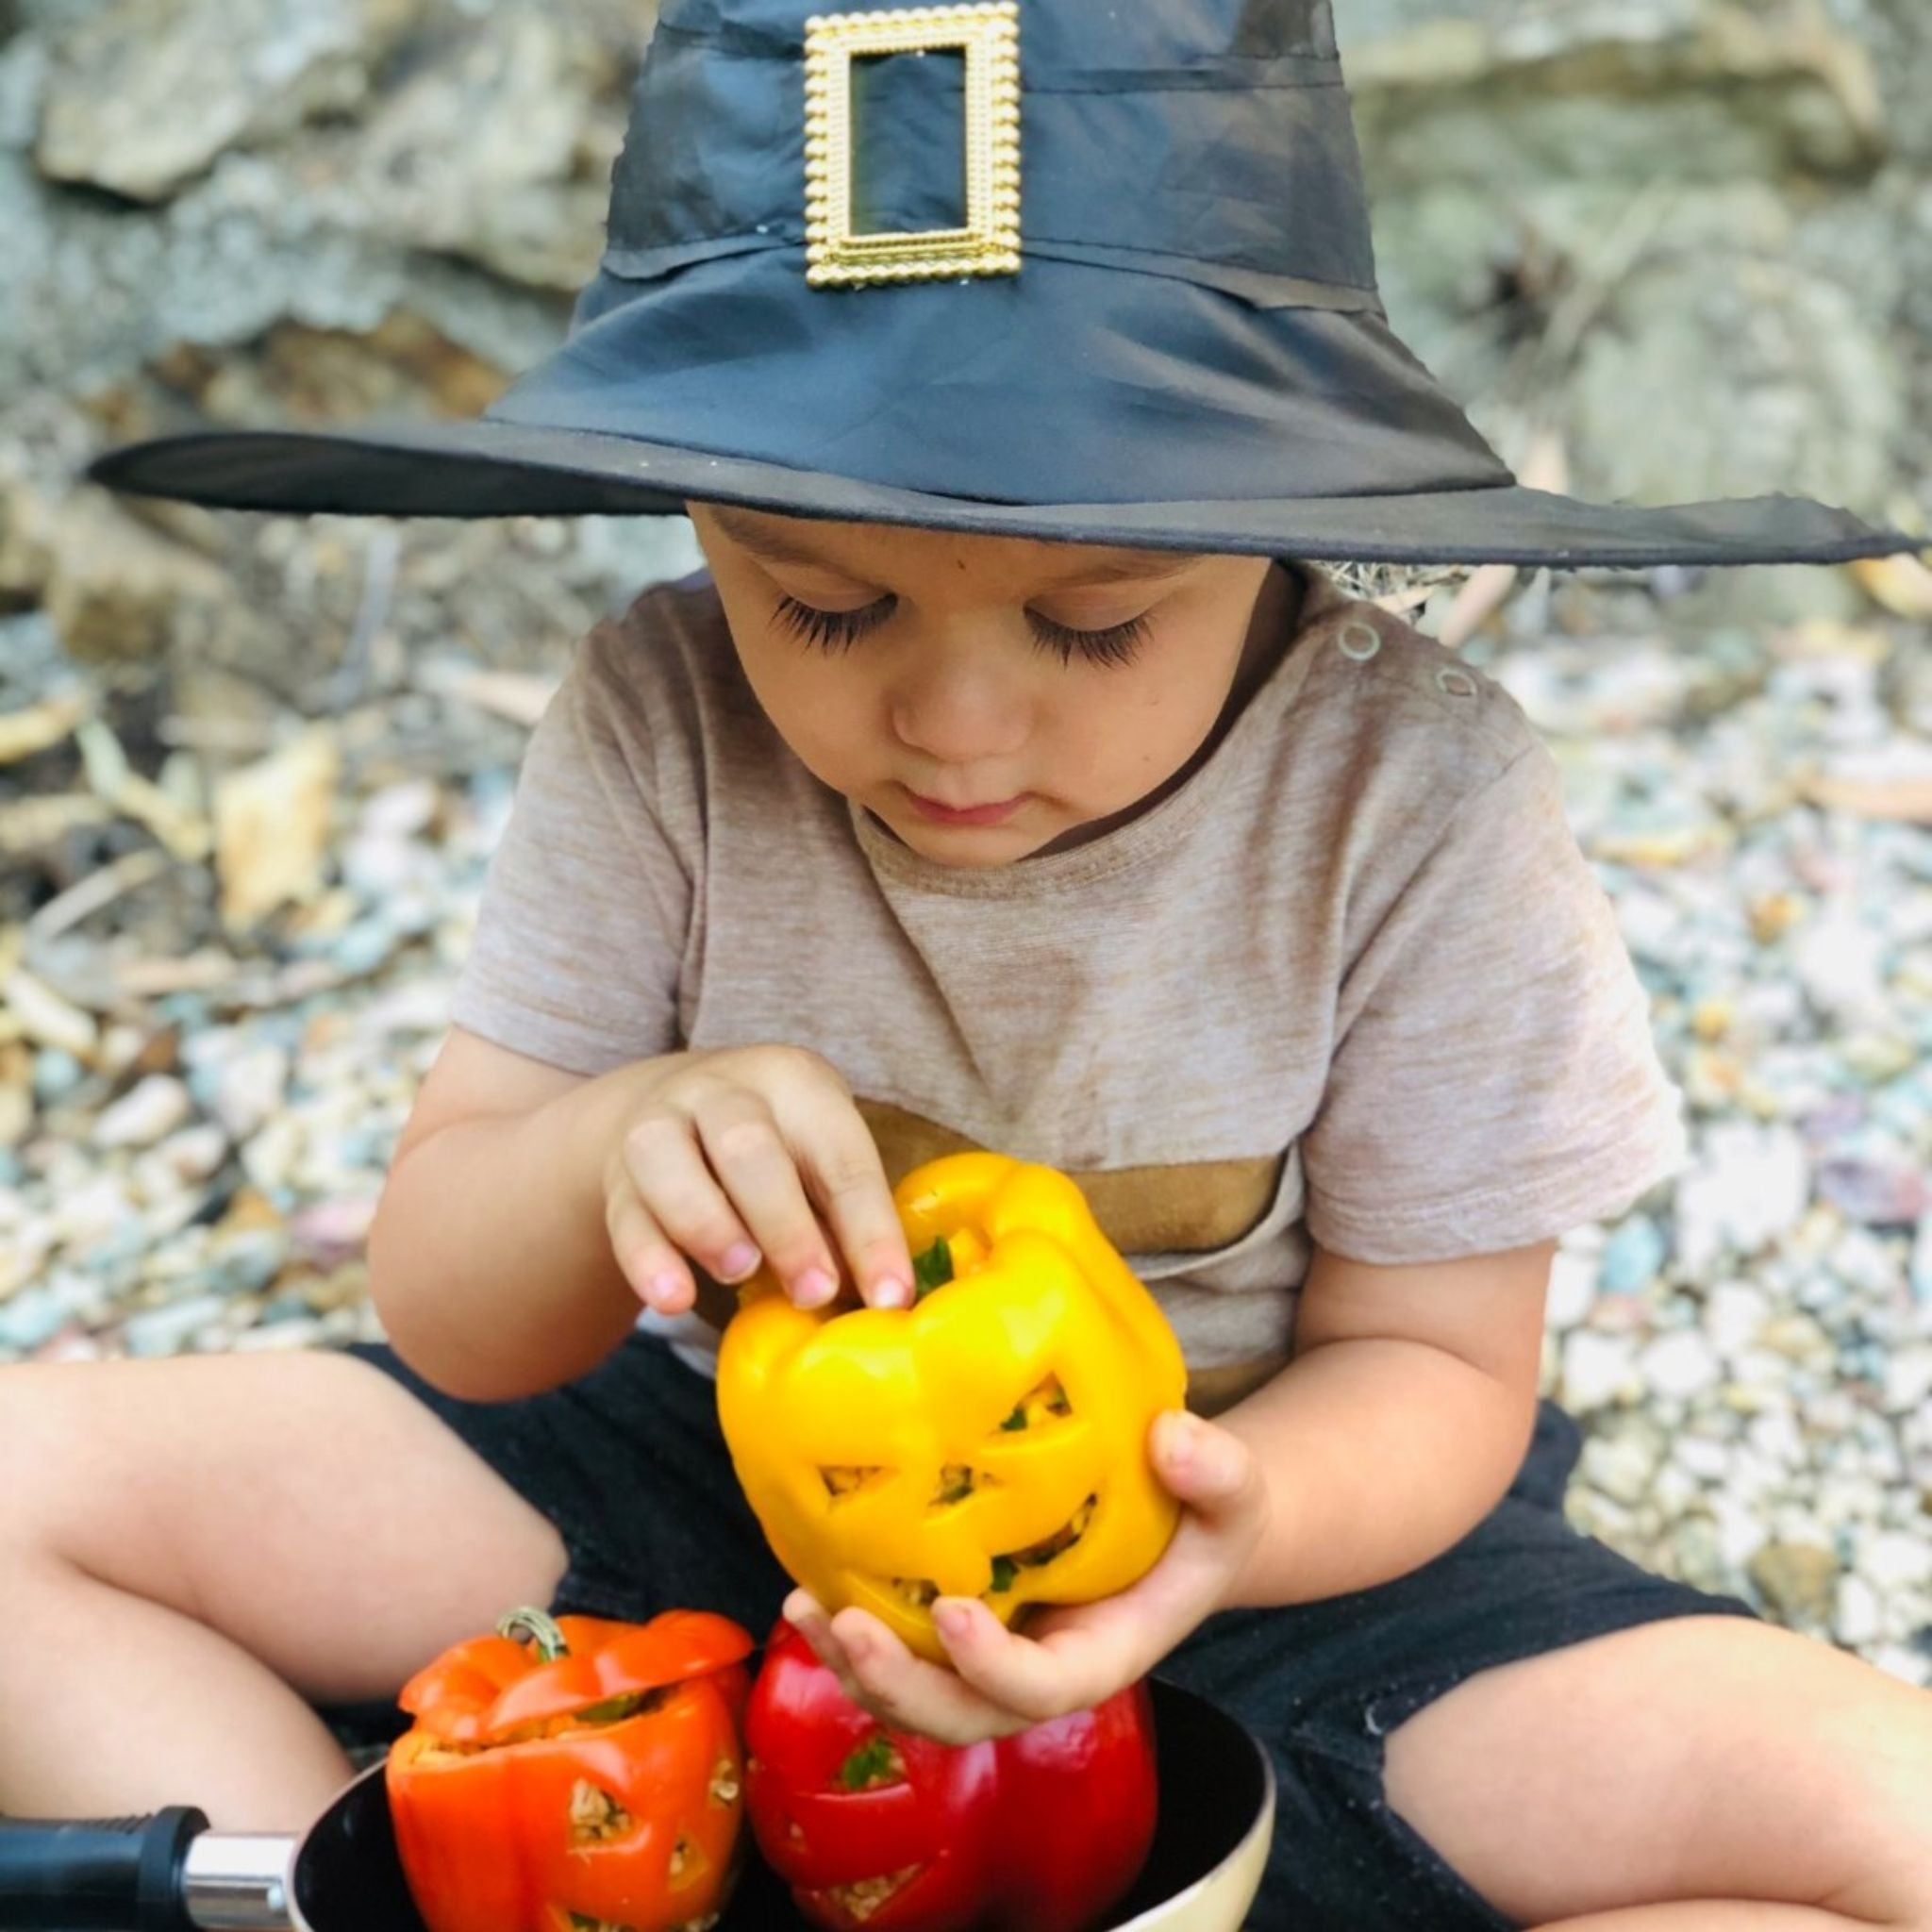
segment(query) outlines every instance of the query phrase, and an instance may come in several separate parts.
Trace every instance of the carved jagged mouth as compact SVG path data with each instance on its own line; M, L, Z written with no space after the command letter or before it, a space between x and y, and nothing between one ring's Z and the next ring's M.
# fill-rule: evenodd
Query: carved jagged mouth
M1010 1589L1021 1570L1043 1567L1076 1544L1089 1527L1097 1503L1097 1495L1090 1495L1064 1525L1047 1537L1019 1550L994 1556L991 1591L995 1593Z
M553 1907L553 1920L568 1932L636 1932L636 1928L623 1923L604 1920L572 1910L559 1910ZM715 1909L698 1914L669 1928L667 1932L711 1932L723 1914Z
M1091 1494L1060 1528L1030 1545L994 1556L989 1596L1011 1590L1021 1571L1045 1566L1078 1542L1090 1524L1098 1498ZM1048 1374L1026 1393L999 1424L1002 1434L1050 1428L1073 1414L1073 1406L1058 1375ZM996 1487L1000 1479L968 1462L954 1462L940 1467L925 1507L929 1516L956 1509L979 1491ZM900 1472L886 1465L819 1465L818 1473L834 1508L870 1491ZM881 1576L874 1580L908 1608L927 1609L941 1593L936 1580L913 1576Z
M998 1554L992 1559L992 1574L988 1596L1010 1591L1022 1571L1045 1567L1078 1543L1090 1526L1097 1503L1097 1495L1090 1495L1063 1525L1044 1538L1018 1550ZM894 1576L880 1579L888 1591L909 1608L925 1610L936 1601L941 1590L931 1578Z
M856 1923L864 1923L887 1904L925 1868L916 1864L896 1871L825 1889L817 1895Z

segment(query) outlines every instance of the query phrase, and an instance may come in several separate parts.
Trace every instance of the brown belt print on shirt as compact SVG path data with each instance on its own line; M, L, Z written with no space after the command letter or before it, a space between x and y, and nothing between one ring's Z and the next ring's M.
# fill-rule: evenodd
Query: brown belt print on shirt
M1261 1220L1274 1198L1282 1159L1279 1155L1068 1173L1085 1196L1104 1234L1124 1253L1207 1253L1231 1245ZM889 1184L895 1186L910 1170L940 1156L976 1149L978 1143L952 1129L894 1105L860 1097L856 1104L878 1145Z

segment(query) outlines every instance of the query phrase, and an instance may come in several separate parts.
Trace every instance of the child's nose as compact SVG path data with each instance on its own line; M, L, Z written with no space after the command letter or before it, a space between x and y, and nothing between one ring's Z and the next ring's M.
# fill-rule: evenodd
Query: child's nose
M910 670L896 682L890 698L890 716L894 732L906 745L947 765L972 766L1012 756L1024 744L1030 728L1030 706L1022 685L981 652L978 662L963 651Z

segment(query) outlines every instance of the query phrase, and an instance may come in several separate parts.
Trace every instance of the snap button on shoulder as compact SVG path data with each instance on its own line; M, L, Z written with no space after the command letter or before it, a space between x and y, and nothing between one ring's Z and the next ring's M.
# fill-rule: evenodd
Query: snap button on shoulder
M1337 647L1342 655L1357 662L1365 662L1375 657L1381 646L1381 638L1374 626L1359 619L1354 619L1343 625L1338 636Z
M1454 666L1443 666L1437 671L1436 679L1440 689L1452 697L1472 698L1477 695L1478 688L1474 678L1465 671Z

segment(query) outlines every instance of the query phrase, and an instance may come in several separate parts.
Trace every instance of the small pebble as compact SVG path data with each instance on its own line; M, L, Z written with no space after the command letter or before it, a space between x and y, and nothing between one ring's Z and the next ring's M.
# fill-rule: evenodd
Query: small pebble
M1696 1330L1686 1330L1662 1337L1646 1348L1639 1358L1639 1372L1648 1387L1658 1393L1682 1400L1700 1394L1722 1379L1721 1362L1704 1336Z
M1834 1607L1840 1570L1839 1559L1831 1550L1813 1543L1778 1541L1765 1545L1749 1560L1748 1574L1770 1607L1782 1617L1812 1623L1827 1622Z
M1669 1252L1666 1238L1654 1221L1640 1214L1625 1221L1615 1229L1602 1253L1599 1274L1600 1285L1607 1293L1631 1294L1646 1287L1657 1276Z
M58 1105L76 1090L86 1076L86 1068L75 1055L61 1048L43 1048L35 1058L33 1076L34 1094L44 1108Z
M64 1326L69 1313L50 1288L35 1284L0 1302L0 1348L18 1354L31 1353Z
M1857 1562L1858 1571L1883 1593L1904 1589L1922 1589L1932 1583L1932 1536L1922 1533L1883 1532L1858 1541Z
M148 1147L183 1124L192 1113L192 1104L186 1085L172 1075L157 1074L144 1077L131 1090L105 1108L94 1123L93 1143L105 1149Z
M1639 1392L1636 1345L1628 1337L1605 1335L1580 1328L1570 1335L1563 1345L1561 1400L1574 1414L1584 1414Z

